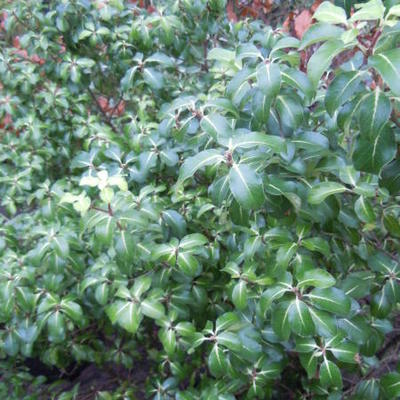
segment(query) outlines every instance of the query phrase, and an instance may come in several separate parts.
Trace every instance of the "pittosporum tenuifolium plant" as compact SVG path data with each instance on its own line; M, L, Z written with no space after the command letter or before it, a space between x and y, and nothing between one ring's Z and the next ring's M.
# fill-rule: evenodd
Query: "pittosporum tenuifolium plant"
M186 400L203 399L393 399L400 396L399 341L400 158L398 154L400 102L400 6L397 1L373 0L343 8L325 0L316 10L313 23L300 40L252 19L232 23L225 16L226 0L156 1L146 9L122 0L21 0L2 3L0 34L1 235L0 304L0 356L7 379L0 380L0 396L16 399L37 398L20 388L27 376L21 369L25 360L35 358L62 371L80 363L112 364L135 370L147 358L149 365L145 398ZM126 393L120 390L97 398L135 398L134 382L125 382Z

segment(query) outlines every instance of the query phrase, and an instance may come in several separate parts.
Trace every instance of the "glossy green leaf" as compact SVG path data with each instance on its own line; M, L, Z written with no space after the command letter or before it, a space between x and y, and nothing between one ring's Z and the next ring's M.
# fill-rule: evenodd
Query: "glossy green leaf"
M280 153L278 152L284 151L285 147L285 143L283 139L272 135L268 135L261 133L255 132L251 132L251 133L239 135L234 138L232 142L233 149L240 148L249 148L261 146L265 146L271 148L275 152Z
M280 91L281 79L281 75L279 65L275 63L263 62L257 66L257 70L256 74L257 80L258 85L262 92L269 97L273 97L277 95Z
M232 300L234 304L237 309L242 310L246 308L248 299L247 295L247 291L246 282L242 280L238 280L240 281L234 286L232 293Z
M281 71L282 82L301 91L306 97L310 101L313 96L314 90L310 81L308 77L304 72L293 69L286 69L283 71Z
M262 180L252 168L245 164L234 164L229 173L229 186L233 195L239 204L245 209L257 209L261 207L265 200Z
M210 371L213 375L217 377L222 375L226 372L227 364L226 358L223 351L222 347L218 346L218 344L215 344L212 349L209 355L208 360L208 364Z
M211 165L216 165L222 162L224 159L220 152L216 150L204 150L196 155L187 159L182 166L180 170L179 179L183 181L191 177L200 169L206 166Z
M338 39L343 34L344 30L337 26L326 23L314 23L316 24L311 24L307 31L303 35L301 42L300 51L311 45L319 42L326 41L332 39Z
M358 353L358 349L356 345L352 343L348 342L341 342L343 343L335 344L331 347L329 347L329 351L335 356L335 358L342 362L349 363L357 363L356 354Z
M328 242L322 238L318 237L313 237L315 238L309 238L302 240L302 245L309 250L312 251L318 252L322 254L326 257L329 257L330 253L330 248Z
M299 99L293 96L285 95L279 95L276 100L276 108L279 115L280 120L283 127L291 131L296 129L301 123L303 121L304 111L300 104Z
M334 57L344 50L345 46L341 40L337 39L332 39L332 40L325 42L312 56L309 60L307 67L307 73L310 80L315 89L318 85L319 81L323 74L329 67Z
M322 182L315 185L313 185L308 194L308 202L312 204L318 204L324 201L327 197L338 193L342 193L346 191L346 187L336 182Z
M348 71L350 72L345 72L335 77L331 84L329 86L325 96L325 105L328 113L332 116L337 109L348 100L350 99L360 84L361 80L362 73L358 71Z
M391 112L391 105L389 100L385 94L377 88L375 91L365 96L360 103L358 110L358 117L361 135L362 138L376 138L384 125L388 122Z
M327 387L342 388L342 377L339 369L335 363L325 358L321 366L319 371L320 377L320 381L322 386Z
M388 126L384 125L373 139L367 138L360 138L356 143L353 156L354 167L358 170L378 174L386 164L387 164L394 159L396 153L394 136L392 131Z
M365 197L361 196L356 200L354 207L355 207L355 211L357 215L360 220L366 223L374 223L376 219L376 216L372 206L369 200L364 198Z
M150 299L145 299L147 300L143 300L140 304L140 311L146 316L157 320L163 317L165 312L163 307L162 304L157 301Z
M320 4L312 17L318 21L335 24L346 24L347 20L346 14L343 8L333 5L330 1L325 1Z
M329 312L339 315L345 316L349 313L351 304L350 299L346 296L344 292L339 289L331 287L332 288L317 288L311 291L307 296L316 307Z
M196 257L186 252L179 252L178 255L177 260L177 264L180 270L186 275L191 276L195 276L198 271L200 267L200 265Z
M370 66L377 70L384 80L385 82L396 96L400 96L400 49L395 49L376 54L367 60Z
M232 134L232 128L227 119L221 115L217 114L210 114L203 117L200 124L201 128L211 136L215 139L220 138L229 138Z
M312 335L315 329L313 321L307 305L302 301L297 298L289 304L288 309L288 316L290 328L293 332L299 335L303 336Z
M131 333L135 333L139 326L142 317L139 311L139 308L137 304L131 301L127 302L123 301L117 301L106 308L106 312L110 320L113 324L117 322L120 326L126 330Z
M319 268L317 269L313 269L307 270L303 273L298 276L298 280L297 287L306 287L310 286L322 288L326 288L330 287L334 285L336 281L334 277L330 273L323 269Z
M291 327L290 329L289 319L290 303L284 302L279 304L272 310L272 327L277 336L283 340L288 340L290 333Z
M359 9L351 16L350 21L368 20L372 20L381 19L384 14L385 8L381 0L370 0L369 2L357 4L355 8Z
M381 385L388 399L389 398L395 398L399 396L400 396L400 374L396 372L390 372L392 373L385 374L381 379Z

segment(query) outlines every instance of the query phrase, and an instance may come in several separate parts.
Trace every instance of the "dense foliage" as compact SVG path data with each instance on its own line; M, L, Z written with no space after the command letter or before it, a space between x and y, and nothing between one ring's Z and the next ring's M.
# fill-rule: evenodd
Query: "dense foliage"
M134 371L150 359L145 398L230 400L235 398L392 399L400 396L400 373L397 356L398 348L400 216L400 159L397 148L400 137L400 5L395 1L372 0L346 9L325 1L314 14L315 22L300 40L253 19L232 23L225 16L225 0L162 0L145 9L123 0L20 0L6 3L0 18L0 193L2 209L0 232L0 353L2 373L1 398L34 399L44 380L23 373L24 360L36 358L63 371L80 362L121 365ZM101 395L104 399L135 398L134 381L120 391Z

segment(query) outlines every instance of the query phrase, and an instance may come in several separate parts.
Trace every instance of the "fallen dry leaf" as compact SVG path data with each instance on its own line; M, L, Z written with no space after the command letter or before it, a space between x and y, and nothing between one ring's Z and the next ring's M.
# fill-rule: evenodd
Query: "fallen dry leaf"
M291 32L292 31L292 27L294 18L294 13L290 11L284 22L283 23L283 31L287 32Z
M322 0L316 0L311 7L310 10L312 13L313 15L317 9L322 2Z
M313 15L311 11L306 9L294 18L294 32L295 36L299 39L301 39L305 31L309 30L308 29L312 23Z
M233 0L229 0L226 7L226 10L228 18L231 22L237 22L238 20L237 16L235 12Z

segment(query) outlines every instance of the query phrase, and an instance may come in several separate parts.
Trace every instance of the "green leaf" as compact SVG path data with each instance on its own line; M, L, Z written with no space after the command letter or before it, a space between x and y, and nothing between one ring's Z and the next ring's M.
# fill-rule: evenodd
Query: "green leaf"
M368 340L370 329L362 316L356 316L350 319L345 318L338 320L338 324L339 328L345 332L350 340L358 344L364 344Z
M124 90L128 90L133 87L135 75L138 68L139 67L135 66L133 67L128 69L125 74L121 80L120 85L121 83L121 88Z
M310 80L315 89L319 85L320 79L325 71L327 70L331 63L334 57L335 57L341 52L345 49L345 45L342 40L337 39L333 39L328 41L316 50L309 60L307 67L307 73Z
M280 90L281 80L281 75L279 65L275 63L265 62L261 62L257 67L256 73L257 81L259 87L264 94L269 98L274 97L278 94Z
M336 318L327 312L316 309L310 307L309 309L315 325L316 331L320 336L329 338L337 333L337 325Z
M258 174L250 167L245 164L234 164L230 170L229 175L229 186L233 195L241 207L245 209L257 209L261 207L265 200L262 181Z
M388 50L373 56L368 59L368 64L379 72L385 82L396 96L400 96L400 49L399 48L391 50Z
M236 330L237 327L241 327L242 324L237 314L233 312L226 312L218 317L215 324L216 326L216 332L217 332L225 330Z
M333 346L329 346L329 350L335 357L337 359L342 362L355 364L357 363L356 356L357 352L358 354L358 349L357 345L354 344L349 342L343 342L338 344L334 344Z
M332 387L340 389L342 386L342 379L340 371L336 364L329 360L325 358L320 368L320 381L322 386L327 387Z
M385 214L383 220L384 226L387 231L393 236L399 238L400 236L400 224L398 219L393 215L389 214Z
M307 353L312 352L320 348L319 347L313 338L296 337L295 341L296 343L296 351L300 353Z
M277 268L279 272L281 272L281 268L286 269L293 257L296 253L298 246L296 243L288 243L279 247L276 257Z
M335 278L331 274L324 270L319 268L307 270L298 276L298 280L297 287L301 288L302 287L306 287L311 286L321 288L327 288L333 286L336 282Z
M176 247L170 244L162 244L160 245L154 245L152 250L151 255L152 260L159 260L166 261L170 263L174 263L175 262L176 254Z
M174 330L172 329L164 329L159 332L160 341L162 342L162 343L167 354L172 356L176 350L176 334Z
M390 163L383 168L381 172L381 179L379 183L382 187L386 188L392 195L400 192L400 159L396 159Z
M382 128L390 118L391 110L391 105L389 100L385 94L378 88L375 91L365 96L360 103L358 110L358 119L362 138L376 138Z
M191 250L204 245L208 243L208 239L203 235L199 233L195 233L186 236L181 240L179 244L179 248L185 250Z
M343 8L333 5L330 1L325 1L319 5L313 16L317 21L335 24L347 24L347 19L346 14Z
M242 310L246 308L247 306L247 288L246 283L244 280L240 279L238 283L234 286L232 293L232 300L234 304L237 309Z
M325 96L325 105L326 109L331 116L333 116L334 112L343 104L352 97L356 90L360 86L362 72L358 71L348 71L336 76L329 86Z
M222 62L233 62L235 59L235 52L230 50L219 47L215 47L208 52L207 58L210 60L216 60Z
M145 316L158 320L164 317L165 312L162 304L155 300L149 299L145 299L147 300L143 300L140 304L140 310Z
M219 151L212 149L208 150L205 150L192 157L188 158L181 167L179 176L179 180L183 181L191 177L201 168L210 165L217 165L222 162L224 158Z
M179 238L183 237L186 233L186 222L183 216L176 211L174 210L164 210L161 215L162 218L165 224L171 229L172 233L175 237Z
M53 238L54 248L57 254L61 257L66 258L69 254L69 246L68 242L64 237L60 236L54 236Z
M379 399L380 387L380 386L377 379L373 378L371 379L363 380L359 382L357 386L355 395L359 398L364 400L375 400Z
M143 78L146 83L152 88L158 90L164 87L164 77L162 73L153 68L145 68L143 71Z
M354 167L358 170L372 173L379 174L383 167L395 157L396 153L395 140L393 132L387 125L384 125L374 139L366 138L361 138L357 140L353 156Z
M255 121L257 121L261 124L264 124L269 118L270 110L273 99L261 92L261 90L255 90L252 99L252 112L254 116Z
M292 331L297 334L301 336L305 336L312 335L315 330L314 323L312 319L307 305L302 301L297 298L289 304L289 324Z
M236 59L238 60L242 60L246 58L262 58L262 55L259 49L254 45L250 43L244 43L246 44L242 44L237 48L236 55Z
M206 132L213 138L216 140L220 138L227 138L231 137L233 132L232 127L229 123L227 119L223 116L213 113L215 114L210 114L203 117L200 123L201 128Z
M133 295L136 299L139 299L143 293L144 293L150 289L152 280L150 276L148 275L143 275L141 276L136 278L134 282L134 284L131 291Z
M351 305L350 299L348 298L342 290L332 287L330 288L317 288L310 292L307 296L315 306L323 310L328 311L334 314L345 316L349 313Z
M102 217L101 221L98 222L95 227L95 232L96 236L101 244L106 245L111 245L111 244L113 237L113 233L115 229L116 224L113 217L108 215L103 217Z
M313 251L318 252L322 254L326 257L330 257L330 248L328 242L322 238L318 237L313 237L315 238L311 238L303 239L301 243L306 248L311 251Z
M180 252L178 253L177 262L178 266L181 271L186 275L193 277L198 273L200 269L200 265L196 257L186 252Z
M327 197L338 193L342 193L347 190L345 186L336 182L322 182L317 184L312 187L308 194L308 202L311 204L318 204L324 201Z
M388 399L392 399L396 398L400 396L400 373L396 372L391 372L381 377L380 383L383 390Z
M298 128L303 121L303 116L304 110L302 106L299 98L292 95L279 95L276 100L276 109L279 115L281 123L285 129L292 131Z
M318 357L315 352L311 352L309 353L301 353L299 354L300 362L303 367L306 371L307 373L308 379L310 379L314 378L318 367Z
M279 153L285 150L285 141L281 138L276 136L264 134L263 133L251 132L252 133L242 134L237 136L233 139L232 146L233 149L240 148L250 148L254 147L263 146L270 147L274 152Z
M152 62L163 65L167 67L171 67L174 65L174 61L173 58L170 57L165 54L160 52L157 52L148 57L145 62L148 63Z
M272 311L272 320L271 318L272 327L277 336L283 340L287 341L289 339L290 333L289 315L290 307L291 303L287 302L283 302L278 304Z
M139 326L142 317L139 311L138 305L132 301L127 302L125 301L117 301L106 308L106 312L112 324L117 322L120 326L126 330L131 333L135 333Z
M116 252L118 256L122 259L126 261L132 261L134 257L135 253L135 245L133 237L128 232L124 230L120 230L119 233L116 238L115 249Z
M303 93L308 101L312 99L314 92L314 90L308 77L304 72L293 69L286 69L281 72L282 82L286 83L286 84L299 90Z
M379 318L384 318L389 314L392 309L392 302L389 297L387 291L384 286L380 291L379 291L372 296L371 301L371 314L376 317Z
M371 0L368 2L355 5L355 9L359 9L351 16L350 21L371 20L382 19L385 11L385 8L381 0Z
M94 293L97 302L101 305L103 306L107 304L109 296L109 286L107 282L105 282L96 287L95 294Z
M330 24L324 23L315 23L310 26L308 30L304 33L301 41L301 45L298 50L302 50L311 45L316 43L333 39L337 39L340 38L344 31L342 28Z
M368 260L368 265L372 270L380 273L384 275L392 274L396 272L398 266L397 262L385 254L381 252L376 252L376 253L369 257Z
M222 332L217 336L217 340L218 344L222 345L227 348L233 351L238 351L242 348L241 343L237 334L230 332Z
M226 373L227 365L226 357L225 356L221 347L217 344L215 344L212 349L209 355L208 360L208 364L210 371L211 372L213 376L218 377Z
M273 302L278 299L282 297L286 292L290 291L290 288L286 287L287 286L276 285L265 290L262 294L260 300L260 306L263 312L264 315L270 307Z
M370 200L366 199L362 196L360 196L356 201L354 206L355 214L356 212L358 218L363 222L368 223L374 223L376 220L376 216L372 206L369 201Z
M50 339L51 341L60 342L64 340L65 338L65 320L63 314L59 311L58 310L53 313L50 316L47 321L47 325L49 333Z
M70 319L79 324L82 322L83 318L83 313L82 309L80 305L73 301L67 300L68 301L63 300L61 303L61 308L65 315L67 315Z

